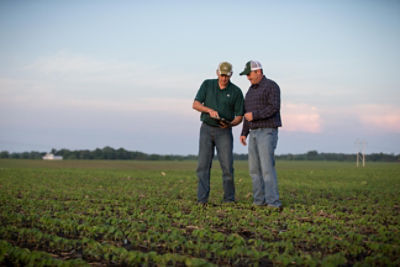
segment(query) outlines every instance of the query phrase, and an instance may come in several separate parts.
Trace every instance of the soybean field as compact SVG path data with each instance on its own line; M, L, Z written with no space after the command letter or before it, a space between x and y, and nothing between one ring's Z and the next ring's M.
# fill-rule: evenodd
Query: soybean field
M373 265L400 266L400 163L367 163L366 168L356 168L355 163L342 162L282 161L276 163L281 201L285 207L281 210L252 206L252 185L246 161L235 161L236 204L225 204L221 202L223 193L219 163L215 160L212 171L210 203L206 207L196 204L197 187L196 161L104 161L66 160L62 161L16 160L0 160L0 265L19 266L209 266L277 266L288 265L311 266L344 266Z

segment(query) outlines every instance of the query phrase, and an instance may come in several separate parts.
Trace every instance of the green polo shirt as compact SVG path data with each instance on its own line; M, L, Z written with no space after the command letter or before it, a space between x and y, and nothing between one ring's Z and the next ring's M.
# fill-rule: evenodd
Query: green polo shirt
M230 82L229 83L226 88L221 90L218 83L218 79L210 79L204 81L201 86L196 95L195 99L201 103L205 106L217 111L220 117L225 119L231 121L237 116L243 116L244 112L244 100L242 92L240 88ZM208 113L201 112L201 120L211 126L219 126L218 122L210 117Z

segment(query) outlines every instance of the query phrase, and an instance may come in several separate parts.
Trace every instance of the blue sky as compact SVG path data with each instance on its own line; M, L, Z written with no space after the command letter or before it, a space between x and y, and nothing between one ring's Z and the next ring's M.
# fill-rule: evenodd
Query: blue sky
M87 149L108 146L161 154L196 154L198 150L199 114L190 107L202 80L216 77L215 70L221 61L232 62L234 74L231 80L246 93L249 83L245 77L238 75L248 60L255 59L263 64L265 75L280 84L282 99L282 114L283 126L280 130L277 153L303 153L308 151L356 153L356 139L367 142L366 152L400 153L400 6L400 1L257 1L201 1L194 3L182 1L12 1L2 0L0 6L0 150L17 151L48 151L52 148ZM246 153L247 149L238 143L241 125L234 129L236 153Z

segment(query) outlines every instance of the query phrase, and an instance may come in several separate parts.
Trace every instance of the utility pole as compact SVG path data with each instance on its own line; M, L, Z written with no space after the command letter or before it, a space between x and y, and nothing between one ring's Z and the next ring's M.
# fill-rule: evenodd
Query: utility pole
M360 141L358 138L355 143L355 144L357 147L356 162L356 166L359 167L359 163L361 156L362 158L362 166L365 167L365 149L367 144L368 143L364 141Z

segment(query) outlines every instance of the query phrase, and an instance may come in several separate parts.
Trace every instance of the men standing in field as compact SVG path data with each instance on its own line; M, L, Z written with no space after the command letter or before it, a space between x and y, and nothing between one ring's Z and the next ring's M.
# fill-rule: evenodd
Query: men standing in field
M210 175L215 148L216 148L222 172L222 178L224 194L223 198L223 202L235 202L234 172L233 165L233 142L232 127L241 123L243 116L243 95L241 89L229 81L232 75L232 65L227 62L220 63L216 72L219 79L209 79L204 81L200 87L193 103L193 108L201 113L201 117L202 124L200 130L199 149L197 173L198 179L198 191L197 195L199 204L207 204L210 190Z
M250 176L252 177L254 205L267 205L270 207L281 207L279 196L277 178L275 166L274 152L276 148L278 139L278 129L281 125L280 108L280 88L275 82L265 77L260 63L256 61L250 61L246 63L244 71L239 74L246 75L251 84L245 98L245 118L240 138L240 142L246 146L246 140L249 135L248 159Z

